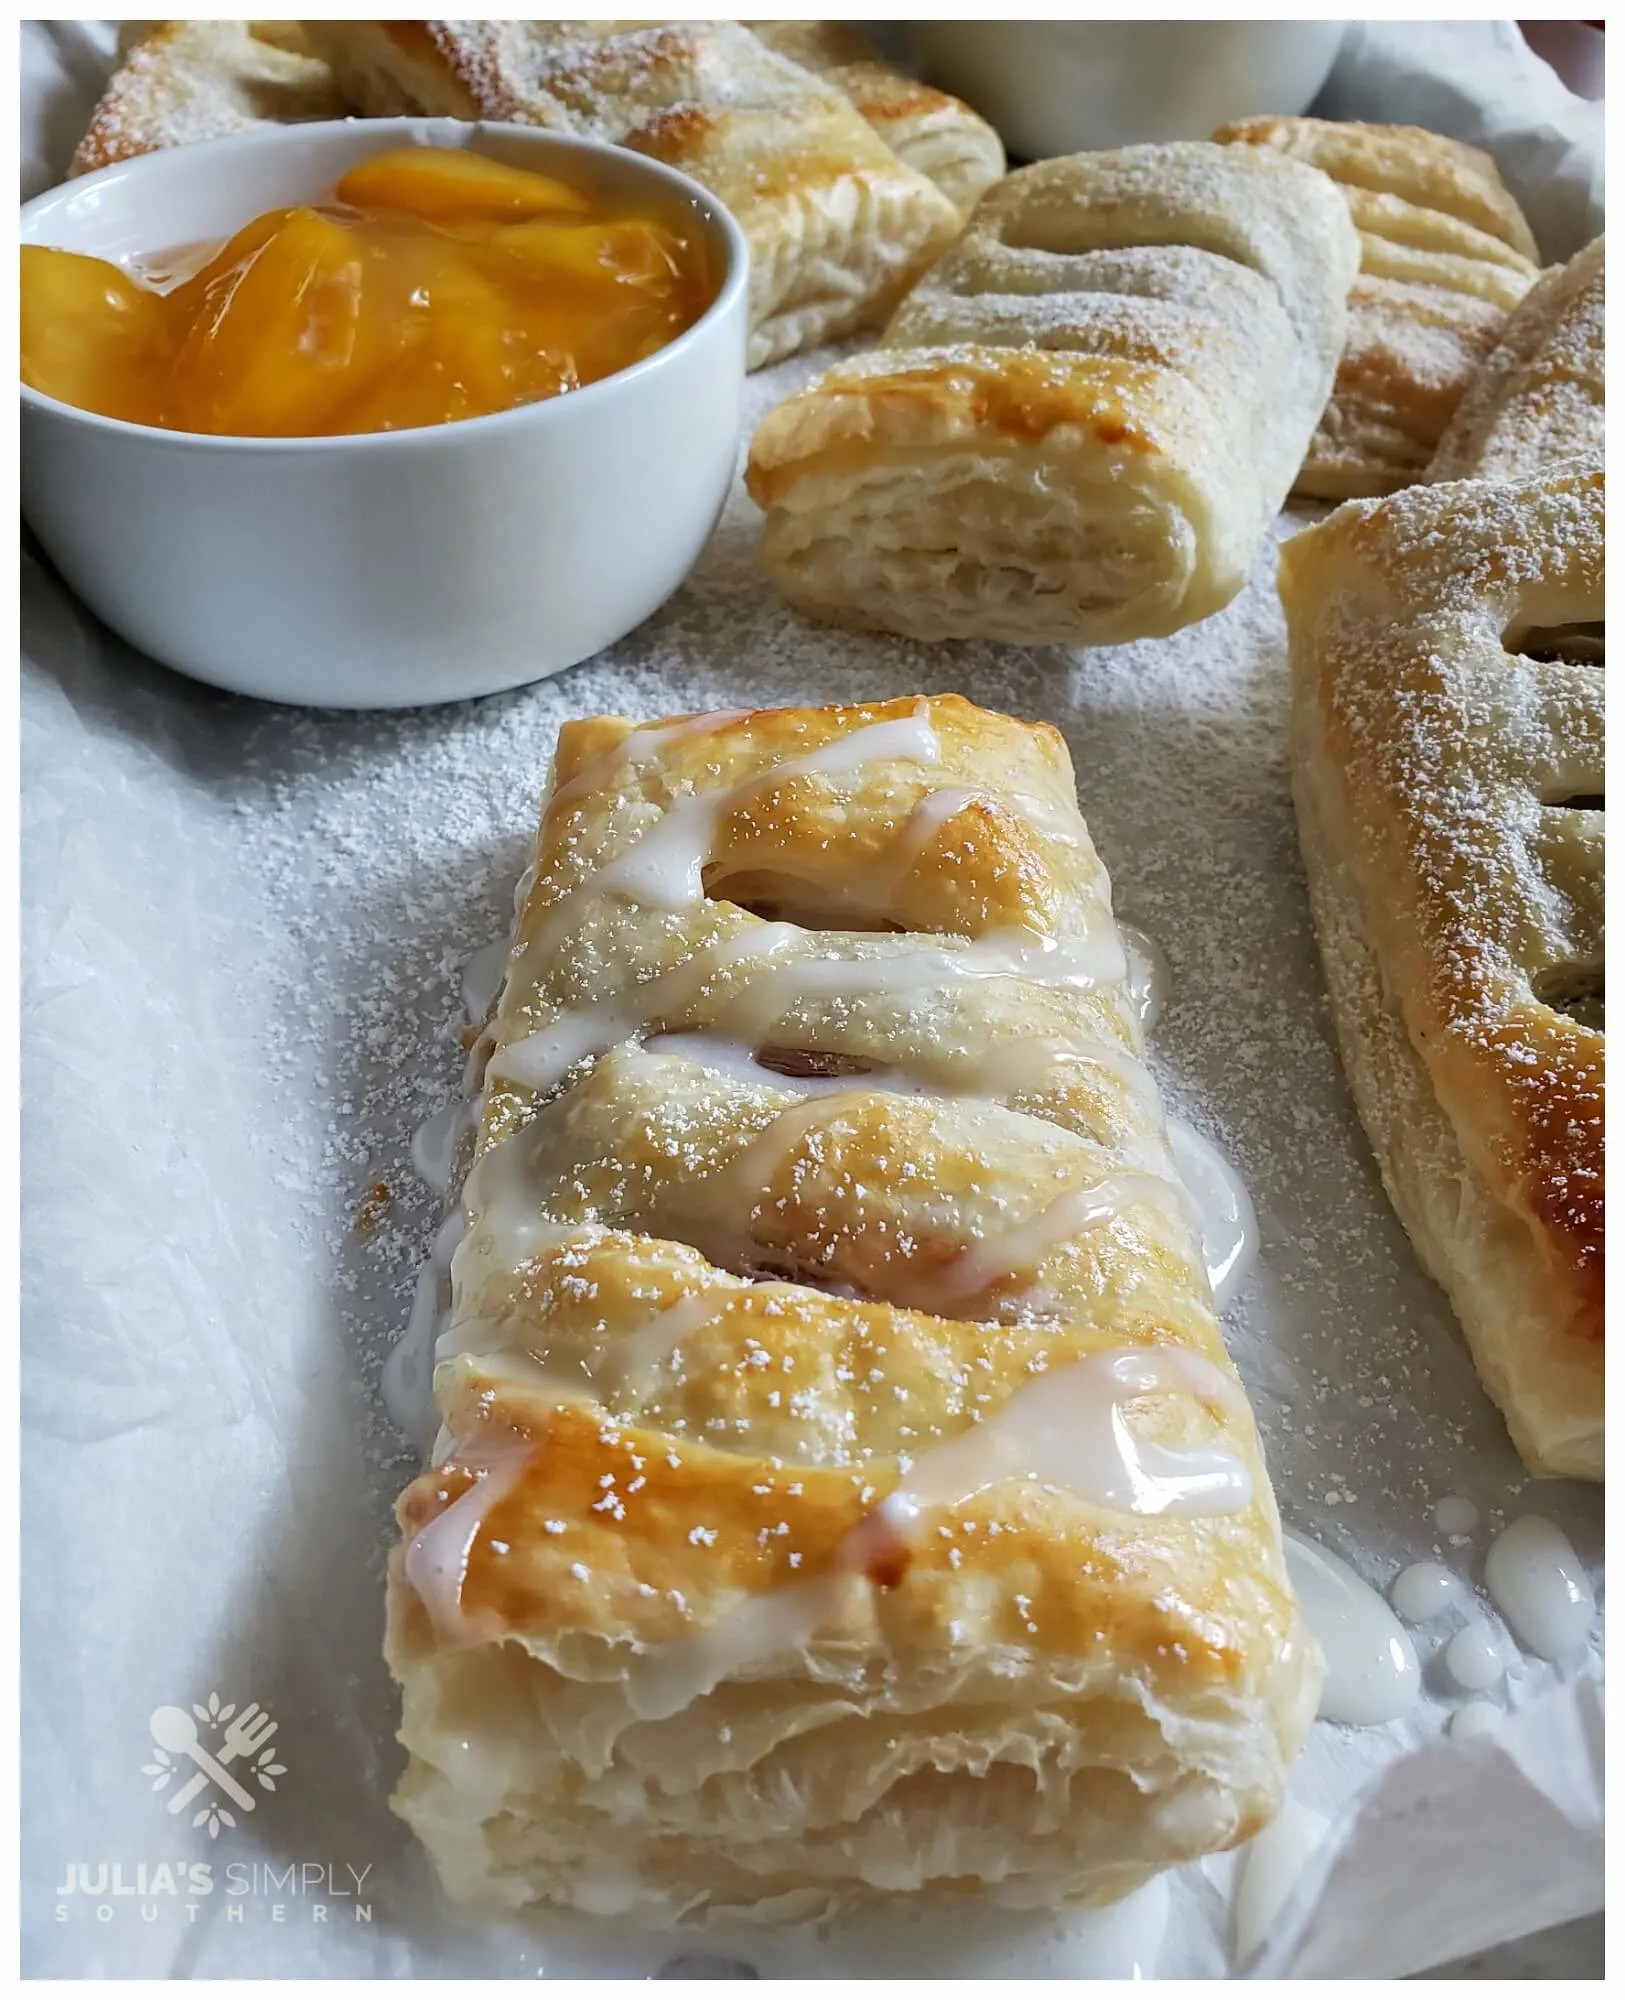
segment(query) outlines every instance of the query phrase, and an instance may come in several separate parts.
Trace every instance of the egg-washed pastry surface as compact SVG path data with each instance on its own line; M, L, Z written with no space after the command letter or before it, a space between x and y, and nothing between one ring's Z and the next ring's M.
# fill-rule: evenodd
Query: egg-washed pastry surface
M1351 504L1283 547L1280 578L1293 670L1293 780L1314 913L1344 1063L1391 1198L1427 1269L1450 1295L1481 1376L1531 1471L1601 1479L1603 1472L1604 989L1603 472L1598 461L1507 484L1475 481L1412 488L1386 501Z
M359 109L381 115L411 112L534 123L628 146L690 173L729 206L751 242L751 367L761 366L880 321L917 275L953 238L960 220L949 197L890 151L841 91L775 53L739 22L672 23L484 21L309 23L310 35Z
M747 24L770 49L829 81L849 99L901 161L928 177L965 217L979 198L1005 171L1004 147L995 129L962 101L929 86L888 62L855 24L843 21L752 21Z
M348 109L325 62L313 53L297 22L172 21L153 24L152 31L133 45L114 74L75 153L70 172L79 175L140 154L268 124L287 123L342 117Z
M1605 239L1599 236L1565 265L1546 271L1511 315L1501 337L1459 405L1433 459L1428 476L1435 481L1462 478L1523 478L1556 461L1602 453L1605 440Z
M1526 221L1487 153L1419 128L1332 122L1300 117L1263 117L1221 127L1214 138L1226 144L1278 153L1319 167L1341 186L1360 236L1360 271L1350 290L1347 342L1330 398L1295 485L1300 494L1337 499L1386 493L1422 478L1455 409L1538 271L1536 247Z
M746 484L766 515L761 560L786 597L811 615L926 638L983 637L1020 643L1108 643L1171 632L1224 606L1244 582L1259 538L1285 497L1325 402L1342 342L1357 246L1342 200L1323 174L1271 155L1196 142L1056 159L1011 175L982 199L963 237L898 310L879 351L844 362L764 418L752 441Z
M1318 1691L1318 1657L1298 1625L1257 1435L1216 1326L1196 1231L1170 1156L1103 871L1078 812L1059 734L943 699L564 726L502 994L480 1047L485 1093L436 1369L437 1461L404 1494L389 1580L388 1658L402 1689L409 1767L396 1797L457 1901L492 1910L545 1902L653 1919L809 1917L931 1887L1037 1905L1119 1897L1156 1869L1245 1839L1273 1814Z

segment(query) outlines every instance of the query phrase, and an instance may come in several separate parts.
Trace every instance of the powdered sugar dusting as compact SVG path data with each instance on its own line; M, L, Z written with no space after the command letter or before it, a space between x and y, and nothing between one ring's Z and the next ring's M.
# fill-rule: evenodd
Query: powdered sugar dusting
M1597 238L1565 266L1549 271L1525 298L1459 406L1429 471L1432 479L1523 477L1556 460L1603 450L1605 423L1605 239Z
M74 158L73 172L87 172L135 155L245 130L262 123L287 123L344 116L346 109L327 66L286 32L297 24L201 21L156 23L156 32L136 46L113 79Z

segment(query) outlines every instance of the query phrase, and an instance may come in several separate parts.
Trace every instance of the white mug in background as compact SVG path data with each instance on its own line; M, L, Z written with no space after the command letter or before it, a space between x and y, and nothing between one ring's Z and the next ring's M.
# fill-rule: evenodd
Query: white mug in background
M1031 160L1139 143L1207 138L1218 124L1253 115L1302 113L1317 95L1336 58L1345 25L1338 21L935 21L908 24L914 52L929 81L964 98L997 127L1014 159Z

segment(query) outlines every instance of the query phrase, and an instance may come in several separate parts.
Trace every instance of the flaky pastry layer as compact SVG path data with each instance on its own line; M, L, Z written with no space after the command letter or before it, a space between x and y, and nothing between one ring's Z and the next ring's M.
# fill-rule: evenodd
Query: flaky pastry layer
M1302 117L1261 117L1221 127L1214 137L1222 143L1267 151L1313 164L1339 184L1359 232L1361 272L1350 293L1347 342L1331 395L1295 483L1299 494L1335 499L1381 494L1421 479L1454 412L1538 271L1531 231L1488 154L1421 128L1334 122Z
M1392 1200L1425 1265L1450 1295L1482 1377L1534 1472L1603 1476L1603 472L1596 463L1506 485L1467 481L1347 506L1282 549L1280 585L1292 645L1294 786L1315 914L1343 1057Z
M850 100L896 156L938 186L965 218L984 192L1005 173L1005 151L996 130L961 100L928 86L888 62L857 26L848 21L749 21L748 25L770 49L825 79Z

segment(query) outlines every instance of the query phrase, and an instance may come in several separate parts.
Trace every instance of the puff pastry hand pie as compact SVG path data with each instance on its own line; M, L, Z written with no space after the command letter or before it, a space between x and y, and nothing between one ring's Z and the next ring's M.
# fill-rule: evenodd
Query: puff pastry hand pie
M1351 504L1283 547L1279 582L1292 645L1294 786L1315 918L1344 1061L1391 1198L1426 1267L1450 1295L1484 1382L1533 1472L1603 1477L1603 472L1596 464L1558 468L1516 485L1474 481L1413 488L1384 502Z
M1220 609L1242 585L1261 534L1285 497L1331 386L1358 248L1340 198L1322 174L1267 155L1197 143L1140 147L1047 162L1011 175L981 201L963 238L900 308L879 351L842 364L765 417L752 442L746 484L766 514L761 560L784 594L809 614L926 639L982 637L1025 643L1101 644L1170 632Z
M914 278L952 240L960 221L948 196L892 154L840 91L775 53L738 22L673 23L489 21L309 23L310 34L360 108L377 115L409 112L513 120L575 131L650 154L691 174L730 207L751 242L751 367L759 367L881 320Z
M847 96L898 158L936 184L965 217L979 198L1005 171L1004 147L995 129L962 101L928 86L886 61L858 27L847 21L753 21L747 24L772 50L824 78Z
M298 22L171 21L158 23L129 52L113 76L74 155L70 171L74 176L172 145L218 137L265 123L288 123L342 117L347 109L327 65L313 54Z
M1605 434L1605 238L1599 237L1566 264L1544 273L1511 316L1500 339L1460 403L1428 471L1431 480L1525 477L1556 461L1603 453Z
M1419 128L1340 123L1297 117L1265 117L1222 127L1214 136L1219 142L1295 157L1321 169L1340 185L1360 234L1360 272L1350 291L1347 341L1333 391L1295 484L1299 494L1332 498L1381 494L1421 479L1455 408L1537 274L1536 248L1527 223L1486 153Z
M481 1048L485 1094L434 1384L444 1428L434 1463L404 1494L390 1573L388 1659L402 1687L409 1767L396 1798L458 1901L496 1909L543 1901L661 1921L723 1913L797 1919L933 1886L1031 1905L1117 1897L1159 1867L1245 1839L1273 1814L1319 1683L1286 1580L1276 1514L1252 1422L1227 1358L1142 1047L1105 875L1078 814L1061 737L946 699L565 726L501 997Z

